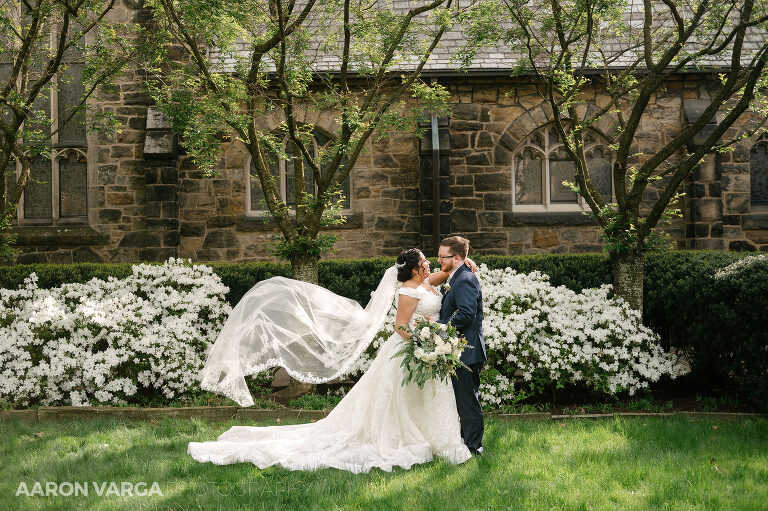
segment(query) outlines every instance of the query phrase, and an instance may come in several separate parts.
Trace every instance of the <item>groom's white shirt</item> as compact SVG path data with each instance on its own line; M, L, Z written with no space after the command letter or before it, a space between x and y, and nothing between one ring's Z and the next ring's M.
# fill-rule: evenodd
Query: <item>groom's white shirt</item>
M447 281L449 282L454 274L459 269L460 265L457 265L449 274L448 279Z

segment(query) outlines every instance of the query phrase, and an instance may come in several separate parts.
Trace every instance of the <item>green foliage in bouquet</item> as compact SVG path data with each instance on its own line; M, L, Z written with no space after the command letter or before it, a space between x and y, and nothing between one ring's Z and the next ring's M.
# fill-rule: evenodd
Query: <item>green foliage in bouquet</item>
M463 350L468 347L472 348L452 324L441 324L427 318L421 318L409 327L401 326L401 330L410 332L411 337L403 340L401 348L392 356L393 359L402 356L401 366L403 370L402 386L413 382L421 389L429 379L447 380L451 375L455 375L457 366L467 367L459 358Z

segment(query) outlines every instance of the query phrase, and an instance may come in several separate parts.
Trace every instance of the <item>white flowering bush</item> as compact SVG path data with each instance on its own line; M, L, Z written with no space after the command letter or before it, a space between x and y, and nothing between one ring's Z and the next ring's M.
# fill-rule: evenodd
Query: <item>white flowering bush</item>
M0 289L0 399L18 405L40 404L51 405L127 404L141 394L149 396L160 393L169 399L199 388L198 375L210 347L231 310L224 297L228 289L210 267L172 258L162 265L134 264L132 275L124 279L92 280L86 283L69 283L53 289L37 288L37 277L33 272L18 290Z
M38 289L36 275L32 273L18 290L0 289L0 401L25 406L32 404L52 405L127 404L160 394L171 400L199 390L198 375L207 353L231 310L224 297L228 290L210 267L172 258L163 265L135 265L131 276L63 285L53 289ZM490 270L483 265L478 273L484 297L484 328L488 359L481 377L480 396L483 404L498 407L513 404L529 396L570 384L582 384L598 391L614 394L625 390L631 394L666 375L674 378L685 370L660 348L657 335L641 324L639 315L622 301L609 298L610 285L575 293L563 287L554 288L542 273L519 274L510 269ZM382 343L394 333L395 300L382 330L348 374L359 375L367 369ZM522 373L522 385L516 382L515 371ZM763 264L765 260L757 258L747 264ZM728 271L746 270L743 264Z
M481 392L487 402L499 405L518 401L522 393L513 389L511 381L515 371L521 371L529 393L536 394L570 384L582 384L596 391L613 394L627 390L631 395L665 375L674 378L687 370L661 348L657 334L642 324L639 312L632 309L623 300L610 298L611 285L605 285L577 293L563 286L553 287L545 274L535 271L524 275L510 269L490 270L483 264L477 275L482 287L484 306L483 328L488 354L487 367L498 371L495 380L485 382Z
M768 255L760 254L743 258L717 271L714 275L715 280L720 280L740 276L741 273L747 272L756 267L768 268Z
M514 377L503 374L494 367L486 368L481 372L481 381L478 392L480 400L483 405L488 405L493 408L500 408L517 403L530 395L525 390L515 387L514 382Z
M509 268L491 270L482 264L477 274L483 294L484 321L483 327L488 359L481 374L479 393L483 405L497 408L513 405L530 396L572 385L584 385L598 392L616 394L625 391L632 395L663 376L674 378L687 372L687 368L661 347L658 335L642 324L639 312L632 309L623 300L610 297L612 286L606 285L576 293L563 286L555 287L549 283L548 275L535 271L525 275ZM396 313L395 302L373 344L350 373L354 375L363 373L373 360L380 345L393 334ZM515 384L515 374L522 374L522 384Z

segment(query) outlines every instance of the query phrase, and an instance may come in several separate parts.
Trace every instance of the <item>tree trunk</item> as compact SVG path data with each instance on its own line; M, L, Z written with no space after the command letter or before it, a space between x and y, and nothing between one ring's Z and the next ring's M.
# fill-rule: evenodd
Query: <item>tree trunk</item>
M293 273L293 278L297 280L318 284L318 257L313 255L301 255L290 258L290 261Z
M644 269L644 255L632 252L626 254L615 256L612 259L614 278L613 286L615 296L623 298L632 308L638 310L642 315L643 309L643 291Z
M318 263L319 257L311 255L301 255L290 259L294 279L312 283L318 285ZM317 385L301 382L289 376L287 386L273 393L271 397L279 403L287 405L289 401L298 397L317 392Z

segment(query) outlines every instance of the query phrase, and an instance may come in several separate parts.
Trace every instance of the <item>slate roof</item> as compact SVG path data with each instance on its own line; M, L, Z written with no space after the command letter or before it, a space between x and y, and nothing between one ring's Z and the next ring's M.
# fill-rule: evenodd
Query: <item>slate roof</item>
M454 57L457 51L464 43L466 38L462 26L455 25L451 30L445 33L439 45L424 68L423 74L428 75L452 73L457 71L458 65ZM515 67L522 55L503 45L489 47L476 54L467 71L476 73L503 74L508 75ZM630 32L626 40L605 44L602 49L608 54L617 54L622 52L628 40L639 42L642 38L643 18L643 0L627 0L626 18L630 28ZM747 64L768 38L768 32L754 29L749 29L743 45L743 63ZM334 55L321 55L316 47L311 50L316 56L312 67L317 73L338 71L340 68L341 59ZM721 69L730 67L729 51L724 51L721 56L698 60L695 66L690 66L686 71L706 69ZM416 6L424 4L426 0L391 0L395 11L402 12ZM626 67L638 56L632 52L624 52L622 56L615 61L611 67L619 69ZM406 70L415 67L415 62L405 61L394 69ZM247 44L239 43L241 54L247 54ZM226 66L233 66L233 59L221 61ZM214 58L218 57L216 50L212 50L210 55ZM686 46L691 50L695 49L695 43Z

